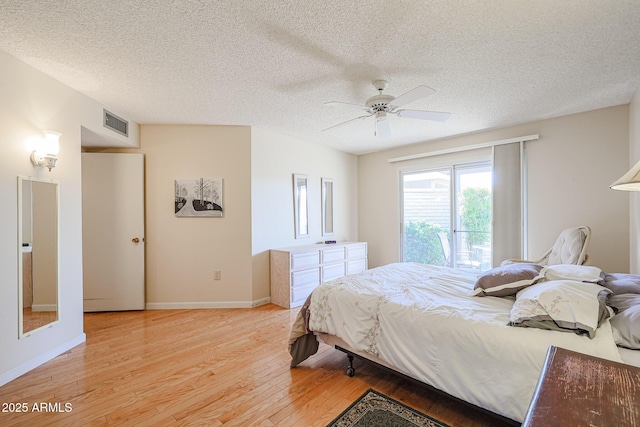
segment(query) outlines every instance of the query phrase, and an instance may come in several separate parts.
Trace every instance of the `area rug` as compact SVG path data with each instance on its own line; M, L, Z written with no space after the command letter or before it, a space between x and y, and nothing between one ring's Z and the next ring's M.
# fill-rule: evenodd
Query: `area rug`
M415 410L370 388L348 408L326 427L441 427L450 427L445 424Z

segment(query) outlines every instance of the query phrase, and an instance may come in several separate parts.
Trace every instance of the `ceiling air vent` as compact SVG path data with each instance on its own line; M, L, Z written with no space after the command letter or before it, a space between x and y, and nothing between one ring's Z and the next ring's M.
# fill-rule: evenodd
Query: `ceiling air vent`
M128 137L128 122L120 118L106 110L102 110L104 111L104 125L105 127L114 131L124 136Z

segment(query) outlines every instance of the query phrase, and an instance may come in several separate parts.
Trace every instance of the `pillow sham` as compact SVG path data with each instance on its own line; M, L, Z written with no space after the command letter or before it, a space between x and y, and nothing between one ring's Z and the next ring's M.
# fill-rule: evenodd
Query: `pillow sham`
M514 295L520 290L533 284L537 278L542 267L541 265L526 263L515 263L494 268L482 274L477 280L474 286L473 296L492 296L501 297Z
M540 273L547 281L560 280L573 280L581 282L600 283L603 279L603 272L599 267L569 264L559 264L557 265L553 265L545 266Z
M607 318L612 316L612 309L606 306L605 301L606 297L612 291L597 284L570 280L556 280L552 281L540 282L518 292L510 313L510 326L529 327L582 334L586 334L591 338L595 337L597 327Z
M605 274L603 283L602 284L613 291L613 295L626 294L640 294L640 275L627 274L621 273L613 273L611 274Z
M611 320L614 335L614 339L617 345L636 350L640 350L640 294L623 294L610 297L610 303L620 310Z

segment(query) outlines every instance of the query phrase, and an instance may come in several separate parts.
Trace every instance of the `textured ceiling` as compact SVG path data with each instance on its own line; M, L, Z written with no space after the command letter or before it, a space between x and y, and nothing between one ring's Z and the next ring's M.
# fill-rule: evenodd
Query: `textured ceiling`
M242 0L220 1L115 0L0 0L0 48L118 112L123 117L144 124L200 124L256 126L357 154L455 135L628 103L640 83L640 0L526 0L459 1L451 0L380 1L364 0L287 1ZM388 80L387 93L396 97L421 84L437 90L435 94L405 106L409 108L451 112L451 118L445 123L391 117L392 138L375 137L373 117L322 133L325 128L362 114L355 109L322 106L327 100L359 104L376 93L371 82L378 79Z

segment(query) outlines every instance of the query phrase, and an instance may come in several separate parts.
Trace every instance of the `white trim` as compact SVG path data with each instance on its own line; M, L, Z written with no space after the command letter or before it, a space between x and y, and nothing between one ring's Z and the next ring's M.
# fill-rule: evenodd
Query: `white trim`
M251 303L253 304L252 307L256 307L268 304L271 302L270 299L270 297L267 297L256 300L255 300Z
M494 141L459 147L455 147L446 149L398 157L388 159L388 163L392 163L434 156L459 152L477 149L491 147L518 142L525 142L539 139L539 134L533 134L525 136Z
M150 310L161 310L184 309L210 309L233 308L253 308L270 303L270 297L264 298L252 301L233 301L211 302L178 302L156 303L145 303L145 309Z
M521 183L521 239L523 259L528 259L528 172L525 146L524 141L520 141L520 161Z
M45 363L71 349L85 342L87 336L83 333L71 340L59 345L36 357L0 375L0 387Z
M31 308L32 308L32 311L37 312L54 312L58 310L57 304L33 304Z
M84 312L92 312L115 311L131 311L140 310L143 308L138 305L137 299L117 298L106 298L102 299L83 299L83 308Z
M408 172L401 171L403 170L399 167L396 172L396 188L398 189L397 194L397 210L399 221L399 231L397 243L398 257L399 262L404 262L404 252L403 248L404 242L404 207L403 174Z

